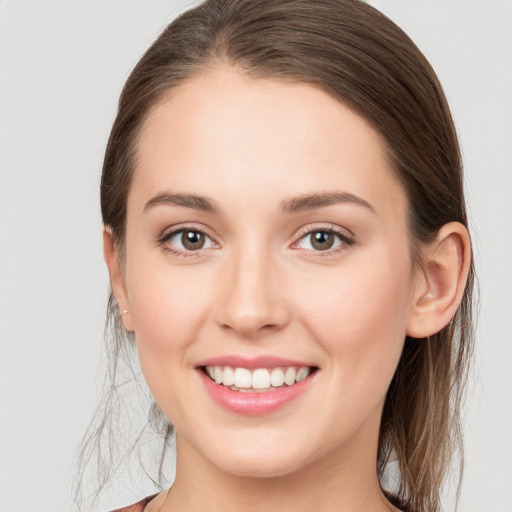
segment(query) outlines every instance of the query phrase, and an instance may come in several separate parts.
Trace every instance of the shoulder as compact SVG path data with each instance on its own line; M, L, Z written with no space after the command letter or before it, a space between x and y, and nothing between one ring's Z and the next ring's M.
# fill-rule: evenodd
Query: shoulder
M152 496L147 497L136 503L135 504L112 511L113 512L143 512L147 505L156 495L152 495Z

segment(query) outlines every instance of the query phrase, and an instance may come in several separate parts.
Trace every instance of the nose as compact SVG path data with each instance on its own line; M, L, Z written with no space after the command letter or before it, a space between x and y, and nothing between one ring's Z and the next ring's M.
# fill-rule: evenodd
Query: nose
M222 273L219 277L221 295L216 310L217 320L221 327L235 332L240 336L246 338L256 338L264 334L280 330L290 321L290 313L287 300L284 276L266 250L253 248L247 248L236 256L227 260Z

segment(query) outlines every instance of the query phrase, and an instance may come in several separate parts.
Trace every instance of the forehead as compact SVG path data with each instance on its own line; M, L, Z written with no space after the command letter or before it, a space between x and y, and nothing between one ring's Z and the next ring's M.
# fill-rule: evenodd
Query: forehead
M361 196L378 206L384 194L399 195L404 203L403 192L389 163L385 144L379 133L362 117L318 88L308 84L250 78L233 68L219 67L192 78L173 90L150 111L139 140L135 175L132 188L147 196L164 189L185 189L206 195L213 191L226 192L242 197L279 189L290 196L332 189L340 189Z

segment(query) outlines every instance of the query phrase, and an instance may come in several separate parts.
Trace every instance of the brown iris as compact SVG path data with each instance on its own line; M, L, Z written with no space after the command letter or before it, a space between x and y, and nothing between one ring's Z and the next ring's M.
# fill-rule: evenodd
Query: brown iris
M334 241L334 234L329 232L323 231L317 231L310 234L311 239L311 244L313 248L320 251L324 251L329 249L333 247Z
M205 235L199 231L189 230L183 230L181 237L181 241L184 248L191 251L200 249L204 246L205 240Z

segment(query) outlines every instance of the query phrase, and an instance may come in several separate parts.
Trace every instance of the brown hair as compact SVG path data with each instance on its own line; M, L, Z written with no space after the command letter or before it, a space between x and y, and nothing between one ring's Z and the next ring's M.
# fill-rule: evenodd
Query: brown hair
M169 25L141 59L129 77L121 94L118 112L106 150L101 186L101 206L104 224L112 231L117 248L122 251L125 231L127 197L136 161L138 136L150 110L174 87L218 64L233 66L249 76L312 84L344 103L366 119L380 132L387 144L389 159L409 198L409 224L412 256L418 257L421 244L430 241L445 223L457 221L467 226L459 146L454 126L443 91L434 72L424 56L404 32L381 13L359 0L209 0L184 13ZM440 492L454 449L461 448L460 407L472 345L472 293L474 273L471 267L463 299L456 316L443 330L427 339L406 339L402 355L387 395L382 418L377 465L380 478L390 461L396 460L399 472L394 501L405 509L440 511ZM110 397L96 435L104 430L116 388L117 360L128 345L112 294L109 303L109 319L116 333L113 338ZM163 438L168 439L173 427L164 421ZM158 410L154 407L152 416L158 418Z

